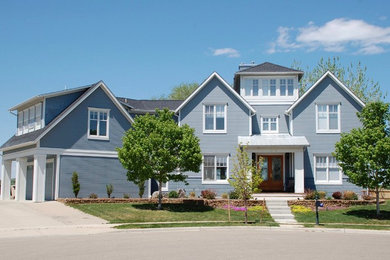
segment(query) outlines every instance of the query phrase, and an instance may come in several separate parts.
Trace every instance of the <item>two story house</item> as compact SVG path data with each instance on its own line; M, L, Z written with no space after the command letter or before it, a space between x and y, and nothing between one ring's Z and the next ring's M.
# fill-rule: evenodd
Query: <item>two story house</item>
M230 86L218 73L214 72L185 100L137 100L115 96L102 81L85 87L40 95L9 109L17 113L17 132L0 149L3 153L1 185L1 199L9 199L12 160L16 165L16 199L40 201L72 196L71 176L74 171L78 172L81 185L80 196L85 197L94 192L100 197L105 196L105 185L111 183L114 187L114 196L119 197L126 193L137 197L138 187L127 181L126 172L119 162L115 148L121 146L121 139L125 131L130 128L134 117L148 113L153 113L154 109L167 107L175 113L175 119L179 125L187 124L195 129L195 133L200 139L203 161L199 172L186 172L188 185L172 182L164 184L163 190L167 191L182 188L200 194L201 190L212 189L221 194L232 189L228 183L236 150L239 145L247 145L253 161L262 160L262 191L269 191L302 193L308 188L330 192L348 190L360 192L360 188L348 182L347 177L343 175L332 153L341 133L360 126L356 113L364 107L364 103L330 72L326 73L300 97L298 83L303 75L301 71L266 62L261 64L241 64L234 76L234 87ZM146 196L151 195L157 188L155 181L149 180Z

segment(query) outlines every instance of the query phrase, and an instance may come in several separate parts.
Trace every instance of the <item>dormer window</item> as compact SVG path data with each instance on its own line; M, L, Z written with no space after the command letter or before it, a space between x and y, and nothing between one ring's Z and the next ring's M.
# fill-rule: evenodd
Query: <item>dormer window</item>
M17 128L17 135L21 135L27 133L32 132L36 130L41 129L43 124L42 121L42 103L38 103L38 104L29 107L21 111L18 111Z
M296 96L298 92L295 88L295 82L294 78L283 78L277 77L273 78L269 77L268 78L251 76L246 78L242 81L241 88L241 95L248 98L248 100L262 100L260 99L269 100L273 100L279 97L286 97L282 100L286 99L290 100ZM266 99L263 98L266 97Z

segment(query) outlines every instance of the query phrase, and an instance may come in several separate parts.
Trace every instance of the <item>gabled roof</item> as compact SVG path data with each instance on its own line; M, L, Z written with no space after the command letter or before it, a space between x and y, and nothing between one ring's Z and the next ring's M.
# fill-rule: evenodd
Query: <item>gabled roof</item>
M90 87L77 99L54 119L47 125L43 128L30 133L28 133L18 136L15 135L0 147L0 149L15 147L28 145L35 144L43 137L63 119L70 113L88 97L96 90L100 87L108 96L128 121L132 123L134 122L133 118L129 115L113 94L108 88L102 80L96 83L89 85Z
M231 87L217 72L213 72L206 80L202 82L198 88L185 100L181 104L175 111L175 113L177 113L191 100L214 78L216 78L224 84L221 84L225 87L236 97L254 114L256 113L256 110Z
M167 108L172 111L175 111L180 105L183 101L184 100L139 100L121 97L117 97L120 103L130 108L131 109L142 111L150 111L152 112L156 110L154 109L162 109Z
M263 74L263 75L270 74L281 74L298 75L299 80L300 80L304 73L303 71L293 69L282 66L268 62L264 62L264 63L247 68L240 71L236 72L236 75L244 75Z
M294 102L286 112L288 114L307 96L328 76L338 85L361 106L364 107L365 103L359 98L347 87L332 73L328 71L322 75L322 77L315 82L299 99Z

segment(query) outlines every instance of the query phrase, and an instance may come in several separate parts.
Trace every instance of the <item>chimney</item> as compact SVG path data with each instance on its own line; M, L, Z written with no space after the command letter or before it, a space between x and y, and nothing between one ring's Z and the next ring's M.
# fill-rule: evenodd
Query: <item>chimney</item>
M241 71L257 65L254 61L251 61L251 63L240 63L239 66L239 71Z

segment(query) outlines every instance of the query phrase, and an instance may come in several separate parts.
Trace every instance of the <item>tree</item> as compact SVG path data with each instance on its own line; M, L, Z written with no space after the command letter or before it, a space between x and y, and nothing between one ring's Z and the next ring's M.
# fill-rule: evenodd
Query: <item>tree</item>
M378 101L386 96L381 90L378 82L375 82L367 77L367 67L362 65L359 61L355 66L352 62L349 66L344 67L341 63L339 57L335 57L324 60L322 57L315 67L311 69L308 67L300 82L300 96L325 73L329 70L357 96L364 102L374 101ZM294 61L292 67L299 70L303 70L300 62Z
M238 196L238 198L244 201L245 213L245 223L247 224L248 220L247 211L247 202L251 197L253 193L260 192L259 186L262 181L260 171L261 173L261 167L260 169L261 162L254 164L249 158L247 151L247 147L240 144L236 150L236 155L233 161L233 167L231 179L229 179L229 184L233 187L235 192Z
M110 198L113 191L113 185L111 184L107 184L106 187L106 191L108 198Z
M170 94L167 96L163 95L156 99L167 100L183 100L190 96L193 91L199 86L199 84L195 82L191 83L182 83L177 86L173 87ZM152 98L155 99L157 98Z
M73 192L76 198L77 198L78 194L80 190L80 184L78 178L78 174L77 172L73 172L71 180L72 180L72 186Z
M376 196L376 213L378 217L380 213L379 198L379 193L380 189L390 187L390 139L388 121L390 117L389 104L378 101L367 104L358 115L362 124L362 128L353 129L348 133L341 133L341 139L336 144L334 155L338 161L340 166L345 174L349 177L350 181L356 185L375 190Z
M145 181L140 181L142 182L136 183L139 189L139 193L138 194L140 198L142 198L144 194L145 190Z
M170 181L184 181L186 184L186 176L181 173L188 171L199 172L200 165L202 161L201 151L199 145L199 138L194 135L194 130L187 125L179 126L173 119L174 114L167 109L161 110L156 109L156 115L149 115L141 116L136 118L132 128L128 130L123 138L123 144L122 148L117 148L119 160L127 171L128 180L137 183L153 178L159 183L159 198L158 209L161 209L161 204L162 192L161 188L163 183ZM180 168L180 173L175 170Z

